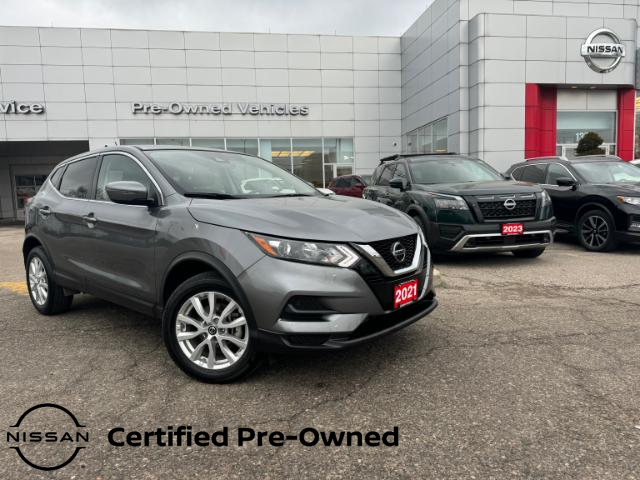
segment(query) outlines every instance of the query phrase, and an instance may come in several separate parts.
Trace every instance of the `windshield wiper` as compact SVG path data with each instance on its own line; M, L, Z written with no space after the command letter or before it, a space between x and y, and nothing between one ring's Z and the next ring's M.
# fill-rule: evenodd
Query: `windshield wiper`
M306 197L315 196L311 194L295 193L289 193L287 194L270 195L268 198L290 197Z
M182 195L190 198L195 198L218 199L233 199L244 198L237 196L223 193L215 192L187 192Z

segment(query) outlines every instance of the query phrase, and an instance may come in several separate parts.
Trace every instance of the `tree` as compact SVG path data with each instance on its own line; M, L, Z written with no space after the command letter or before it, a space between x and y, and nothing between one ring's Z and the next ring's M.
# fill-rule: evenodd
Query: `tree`
M603 142L603 140L599 134L595 132L588 132L581 138L576 149L576 156L595 155L603 154L606 152L600 146Z

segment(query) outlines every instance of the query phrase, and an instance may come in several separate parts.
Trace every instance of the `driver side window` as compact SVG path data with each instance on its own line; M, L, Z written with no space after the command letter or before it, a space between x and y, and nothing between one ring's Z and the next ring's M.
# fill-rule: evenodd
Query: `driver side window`
M393 176L393 175L395 168L395 164L391 164L393 165L389 165L385 166L378 179L377 184L381 186L389 186L389 183Z
M148 190L152 189L149 178L136 162L127 156L118 154L110 154L104 156L102 162L96 188L96 200L111 201L108 196L106 190L106 185L112 182L121 181L133 181L138 182L145 186Z
M557 185L557 179L564 177L572 178L572 176L563 165L552 163L548 165L546 184L553 185Z

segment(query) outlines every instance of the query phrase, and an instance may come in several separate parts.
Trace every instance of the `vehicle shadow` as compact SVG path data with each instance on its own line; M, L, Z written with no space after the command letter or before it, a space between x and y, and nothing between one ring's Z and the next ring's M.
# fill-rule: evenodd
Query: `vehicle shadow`
M239 380L235 384L268 384L270 389L280 384L304 386L310 388L329 388L340 383L358 385L372 381L379 376L390 375L404 357L432 351L435 345L440 342L437 332L430 332L431 326L422 319L409 327L386 337L341 351L274 353L265 354L265 361L257 370L247 377ZM90 295L77 295L70 311L55 318L61 320L58 329L67 330L71 336L76 329L78 321L82 322L84 331L100 330L101 340L130 355L134 352L143 352L144 361L135 361L137 378L155 378L146 374L145 370L160 372L163 379L199 383L186 375L172 362L162 344L161 321L135 312ZM148 356L148 352L154 352L153 356ZM131 335L133 329L138 335Z

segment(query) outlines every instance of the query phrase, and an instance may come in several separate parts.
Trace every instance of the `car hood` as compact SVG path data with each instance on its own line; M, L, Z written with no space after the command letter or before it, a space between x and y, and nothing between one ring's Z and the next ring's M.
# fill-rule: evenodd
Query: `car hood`
M204 199L193 199L189 207L189 212L197 221L242 230L277 236L309 240L344 242L365 243L417 233L417 226L408 216L387 206L371 201L337 195L329 197L324 196L218 200Z
M640 183L617 183L615 184L591 184L592 186L596 186L600 189L602 193L612 195L640 196Z
M520 182L508 180L502 181L472 182L458 183L438 184L416 185L416 188L423 191L463 196L468 195L490 195L520 193L530 193L541 192L541 188L538 185L524 182Z

